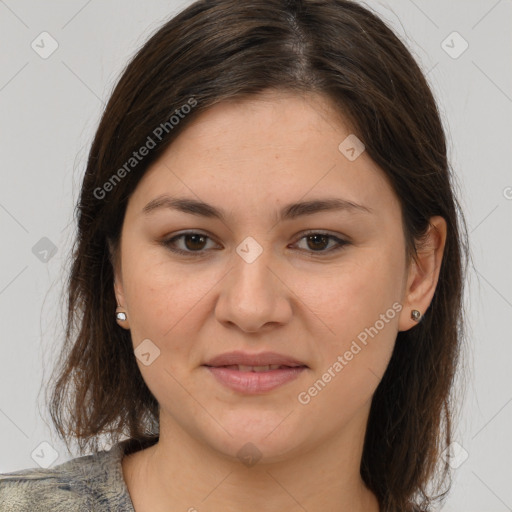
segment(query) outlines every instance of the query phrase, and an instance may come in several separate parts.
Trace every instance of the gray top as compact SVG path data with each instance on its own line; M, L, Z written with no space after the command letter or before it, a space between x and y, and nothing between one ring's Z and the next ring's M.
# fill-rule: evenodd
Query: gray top
M109 451L100 451L90 455L75 458L56 466L47 469L35 468L0 474L0 512L7 512L119 512L135 512L130 496L123 477L121 461L125 452L123 442L115 444Z
M0 474L0 512L135 512L122 472L121 460L124 456L152 445L159 438L151 438L142 442L131 439L114 444L109 451L100 451L93 454L72 459L66 462L48 469L34 468ZM422 512L415 506L406 509L412 512Z

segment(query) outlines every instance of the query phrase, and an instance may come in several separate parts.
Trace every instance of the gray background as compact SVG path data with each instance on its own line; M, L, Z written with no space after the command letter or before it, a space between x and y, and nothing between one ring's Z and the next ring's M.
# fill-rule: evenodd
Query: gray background
M104 105L120 73L132 55L166 19L191 2L116 0L76 0L70 1L0 0L0 160L1 164L0 211L1 240L0 265L1 379L0 410L0 473L39 465L56 465L71 458L50 427L40 386L49 376L62 339L60 294L66 278L65 260L74 234L72 215L90 144ZM511 376L512 260L512 173L510 168L512 136L512 2L508 0L449 1L401 0L397 1L369 1L365 4L385 18L405 41L426 73L439 103L448 136L450 158L457 177L456 190L467 216L475 268L471 270L466 297L469 336L464 360L466 367L466 392L455 437L464 450L454 454L455 466L453 489L443 511L496 512L512 510L512 380ZM46 30L58 44L57 50L45 60L30 46L34 40L39 52L51 49L49 37L39 35ZM451 35L456 30L470 46L459 56L463 41Z

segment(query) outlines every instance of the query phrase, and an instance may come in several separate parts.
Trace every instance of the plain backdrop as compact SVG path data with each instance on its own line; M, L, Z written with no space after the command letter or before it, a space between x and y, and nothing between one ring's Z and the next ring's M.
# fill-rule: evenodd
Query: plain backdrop
M66 279L65 264L74 234L73 213L91 141L103 108L122 69L137 50L163 22L190 2L154 0L74 0L70 1L0 0L0 235L0 321L1 328L0 383L0 473L37 466L39 453L42 464L53 466L72 458L51 428L40 387L47 381L62 341L61 296ZM474 267L470 272L465 298L468 315L467 353L464 357L467 386L454 439L458 442L452 492L442 510L462 512L503 512L512 510L512 392L511 363L512 273L512 174L511 170L512 118L512 2L508 0L413 0L366 1L365 5L380 14L404 41L425 71L438 101L448 137L450 160L456 176L456 192L467 217Z

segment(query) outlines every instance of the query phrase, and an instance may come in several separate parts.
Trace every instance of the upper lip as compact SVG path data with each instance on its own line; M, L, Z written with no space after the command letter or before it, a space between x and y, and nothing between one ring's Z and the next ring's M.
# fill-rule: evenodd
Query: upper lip
M308 366L302 362L289 356L272 352L263 352L255 354L252 354L241 351L235 351L222 354L216 356L204 363L205 366L226 366L233 365L256 366L278 365L294 367L299 366Z

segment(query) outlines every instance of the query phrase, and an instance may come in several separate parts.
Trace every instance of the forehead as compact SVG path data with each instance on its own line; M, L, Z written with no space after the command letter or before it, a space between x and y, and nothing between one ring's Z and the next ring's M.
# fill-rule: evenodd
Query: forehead
M238 201L245 209L250 205L254 210L258 205L283 203L309 197L337 193L345 199L369 204L373 207L396 207L396 199L383 173L364 151L352 162L339 150L340 143L353 136L349 126L328 100L316 95L300 95L278 92L272 92L245 99L224 101L199 114L184 130L148 170L133 195L142 209L140 202L150 200L164 192L193 194L199 198L216 200L218 205L228 204L235 208Z
M314 94L296 94L280 91L268 91L248 98L227 100L217 104L195 118L172 144L176 150L183 145L193 144L197 147L210 152L219 151L227 152L230 148L234 154L243 149L257 151L261 148L283 150L304 152L306 148L323 139L324 148L333 143L332 135L337 150L336 140L344 133L349 134L350 130L347 123L326 97Z

